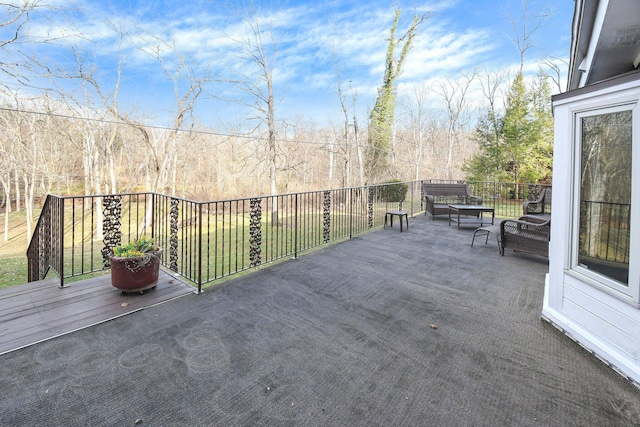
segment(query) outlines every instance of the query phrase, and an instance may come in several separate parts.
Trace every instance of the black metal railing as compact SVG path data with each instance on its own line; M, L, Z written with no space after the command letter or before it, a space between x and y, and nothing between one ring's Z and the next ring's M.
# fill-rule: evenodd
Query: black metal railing
M164 267L191 282L200 292L203 285L218 279L287 257L297 257L299 253L321 245L349 238L383 224L385 210L402 208L413 215L421 210L420 182L403 183L208 202L199 202L153 193L143 193L66 197L48 195L27 253L29 264L29 281L42 279L52 267L59 276L62 287L66 279L103 271L108 268L108 256L114 247L142 235L152 236L163 249L161 260ZM405 186L406 195L403 201L393 200L385 190L393 186Z
M64 204L60 197L48 195L46 199L27 250L28 266L28 280L31 281L41 279L45 277L50 269L54 269L60 278L64 277L64 264L63 260L64 254Z
M154 193L136 193L63 197L48 195L27 253L29 265L29 281L43 279L51 268L60 276L60 287L68 279L103 271L109 267L108 256L115 246L143 235L152 236L163 249L161 261L164 268L186 279L200 292L203 286L216 280L287 257L297 257L300 252L345 239L383 225L385 211L392 209L403 209L412 216L424 210L420 181L409 182L218 201L200 202ZM523 184L489 183L469 183L472 194L483 197L485 205L496 208L496 216L517 217L522 214L522 200L517 198L525 195L534 200L542 187Z
M523 202L536 200L545 188L551 188L551 185L543 184L521 183L491 182L469 182L461 180L425 180L425 182L438 183L467 183L471 195L483 198L483 205L494 208L496 217L507 218L517 218L523 215Z

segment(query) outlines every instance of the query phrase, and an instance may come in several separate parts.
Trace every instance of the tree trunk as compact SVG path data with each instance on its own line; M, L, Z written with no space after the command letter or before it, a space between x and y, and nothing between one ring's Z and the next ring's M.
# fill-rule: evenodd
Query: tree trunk
M26 218L27 236L27 245L30 238L33 232L33 204L34 190L35 170L35 166L32 170L30 175L25 174L23 177L24 191L24 198Z
M17 169L18 168L14 168L14 187L16 188L16 192L15 199L16 207L15 212L21 212L20 199L21 201L20 184L19 173Z
M273 196L277 195L277 185L276 181L277 171L277 152L275 132L275 114L274 97L272 77L270 70L265 70L266 74L266 80L268 93L267 108L268 139L269 153L270 177L270 194ZM278 202L276 197L274 197L272 207L272 225L279 225L278 210Z
M357 123L355 116L354 117L354 126L355 142L357 149L357 153L359 165L359 184L362 188L365 184L364 167L364 160L363 155L362 148L359 142L358 128Z
M9 238L9 218L11 211L11 182L10 178L8 179L2 179L1 181L3 188L4 193L4 197L6 201L4 219L4 241L7 242Z

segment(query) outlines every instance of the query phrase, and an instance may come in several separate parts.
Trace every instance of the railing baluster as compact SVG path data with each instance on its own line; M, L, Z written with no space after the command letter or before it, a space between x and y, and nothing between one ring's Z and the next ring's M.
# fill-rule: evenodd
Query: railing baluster
M59 258L58 263L60 282L59 283L60 288L64 288L64 259L63 255L64 251L64 202L61 198L56 198L58 202L59 210L58 226L59 228L58 232L59 238L59 249L58 254Z
M202 240L203 230L203 204L199 202L198 207L198 234L197 267L197 279L198 293L202 293L202 276L203 254L203 244Z
M94 257L104 259L102 252L125 240L148 233L166 250L162 257L163 266L191 281L200 293L207 283L285 257L297 258L301 252L345 238L351 238L381 224L380 212L386 207L395 207L399 201L387 199L384 184L337 189L209 202L196 202L155 193L142 193L69 197L48 196L28 250L30 279L36 280L46 274L46 268L53 268L63 279L105 269L102 264L94 266ZM520 195L532 195L540 186L530 184L474 182L469 186L502 216L520 216L522 200L516 199ZM408 188L402 208L413 216L424 209L421 181L405 183ZM77 214L75 203L91 207L91 213ZM71 218L65 231L65 203L70 203ZM626 220L622 207L615 211L621 228ZM96 225L103 226L103 246L93 243L100 232ZM624 243L612 227L608 241ZM65 259L65 244L68 251L69 258ZM64 264L69 264L68 275Z
M299 196L296 192L294 200L294 258L298 257L298 223L299 201Z

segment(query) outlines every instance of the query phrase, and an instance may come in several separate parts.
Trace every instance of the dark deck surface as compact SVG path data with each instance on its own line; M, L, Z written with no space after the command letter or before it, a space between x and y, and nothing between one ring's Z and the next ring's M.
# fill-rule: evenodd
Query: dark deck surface
M67 425L130 426L194 426L640 426L640 393L637 388L540 318L547 261L543 258L508 252L501 258L494 239L469 246L474 228L447 227L447 219L410 218L410 229L400 233L398 227L382 229L249 274L205 291L204 295L190 295L0 356L0 425L42 426Z
M195 292L193 288L174 278L165 272L161 272L156 289L147 291L142 295L138 293L123 294L111 286L109 274L73 283L62 289L58 287L59 282L57 278L44 280L13 287L0 289L0 354L111 319L181 296Z

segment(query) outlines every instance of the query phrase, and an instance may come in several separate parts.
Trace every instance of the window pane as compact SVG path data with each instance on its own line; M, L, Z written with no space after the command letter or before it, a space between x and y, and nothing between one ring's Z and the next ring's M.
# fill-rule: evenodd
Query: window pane
M632 146L632 111L624 111L582 118L582 156L579 240L579 251L578 258L580 265L628 285L630 230Z

